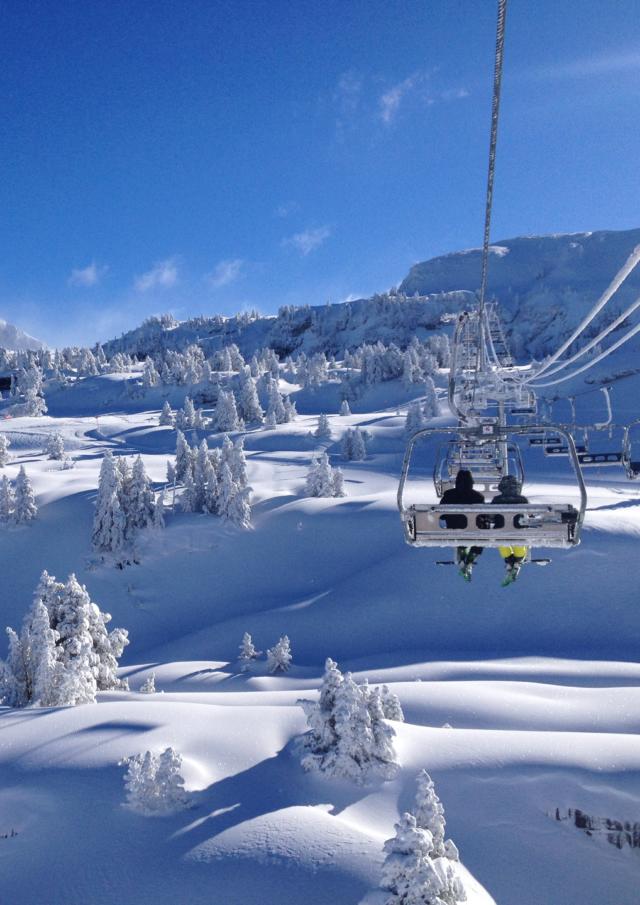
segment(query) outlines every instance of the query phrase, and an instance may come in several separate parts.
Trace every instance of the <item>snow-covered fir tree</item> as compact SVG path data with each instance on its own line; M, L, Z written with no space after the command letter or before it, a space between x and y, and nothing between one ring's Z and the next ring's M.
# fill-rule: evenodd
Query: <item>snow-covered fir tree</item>
M393 721L404 722L404 714L398 697L395 693L391 692L387 685L383 685L380 689L381 702L385 718Z
M95 701L96 691L128 687L117 676L118 661L128 641L127 630L117 628L108 633L106 626L112 618L91 600L86 589L72 574L65 584L58 582L44 571L34 595L33 604L25 618L20 636L9 628L10 654L4 669L4 697L11 706L23 706L29 703L44 706L65 706Z
M159 419L159 426L173 426L175 418L174 413L168 401L169 400L165 400L161 412Z
M287 412L286 412L283 398L278 389L278 381L266 373L265 378L267 401L266 417L270 424L274 422L278 424L287 422Z
M65 457L65 450L63 437L59 432L55 432L48 435L44 452L49 460L63 460Z
M156 693L155 678L155 672L152 671L145 681L140 687L140 693L148 694L152 694Z
M317 770L359 782L365 782L375 775L388 779L396 774L397 764L393 743L395 732L386 722L379 688L370 690L366 683L357 685L350 673L342 675L335 662L329 659L326 664L318 702L300 701L306 715L310 731L303 739L302 766L308 770Z
M385 842L383 847L386 857L383 864L381 887L393 894L386 900L386 905L443 905L443 901L440 897L446 887L428 854L432 841L430 832L417 826L415 817L406 811L395 825L395 836Z
M246 424L261 424L264 419L264 412L260 403L255 379L252 377L251 370L248 366L244 366L240 372L239 379L240 390L238 403L241 417Z
M177 481L183 481L187 472L191 470L191 450L189 445L186 440L184 433L178 429L176 437L176 452L175 473Z
M160 376L157 371L153 361L150 357L147 357L144 363L142 379L142 383L145 388L150 388L156 386L160 383Z
M186 472L184 480L184 487L180 501L180 505L183 512L188 513L192 513L197 511L197 499L198 495L191 469Z
M14 506L13 519L16 524L27 524L36 518L37 514L37 507L33 488L25 470L23 464L14 483Z
M126 497L126 506L127 532L130 536L133 529L141 529L153 524L155 501L154 493L151 482L146 472L142 458L138 456L134 462Z
M365 438L364 434L359 427L347 430L343 436L342 443L342 455L345 460L360 461L366 459L367 452Z
M0 523L6 524L12 519L14 508L14 494L12 484L4 474L0 480Z
M409 404L407 412L404 428L406 436L411 436L417 431L425 427L425 421L421 406L419 401L414 401Z
M285 672L289 670L292 660L292 654L290 645L290 641L287 635L283 635L273 647L268 649L266 653L267 657L267 669L269 673Z
M129 807L145 815L166 815L189 807L190 802L184 787L184 779L181 772L182 758L173 748L169 747L159 754L149 751L132 756L121 762L128 767L124 779L127 796L127 803Z
M216 430L221 431L235 431L240 429L240 425L235 398L232 390L220 390L216 406L214 418L214 422Z
M166 498L166 493L164 489L162 489L156 498L154 503L153 518L153 527L158 530L159 530L165 527Z
M439 408L434 381L428 374L425 378L425 401L422 409L424 417L428 420L439 415Z
M313 458L306 477L305 492L307 496L322 497L331 497L344 496L343 479L342 472L338 468L332 469L327 452L323 452Z
M92 542L95 549L104 552L113 552L121 550L125 546L126 534L126 517L121 507L119 497L122 480L122 471L117 468L115 460L110 450L107 450L103 458L100 471L96 506L93 523Z
M10 456L9 451L10 442L8 438L5 433L0 433L0 468L3 468L10 460Z
M240 670L244 672L248 671L253 660L257 659L261 652L256 649L251 634L245 631L239 649L239 658Z
M339 412L340 416L348 416L352 414L349 404L348 400L346 398L342 400Z
M313 434L316 439L327 440L331 438L332 432L328 417L325 413L321 413L318 418L317 426Z

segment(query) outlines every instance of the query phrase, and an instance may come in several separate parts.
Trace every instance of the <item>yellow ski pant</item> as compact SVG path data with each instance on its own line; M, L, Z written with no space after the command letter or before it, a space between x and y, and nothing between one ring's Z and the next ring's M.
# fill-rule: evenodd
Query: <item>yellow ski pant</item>
M513 556L519 559L525 559L527 552L527 546L500 546L499 549L500 555L505 559L511 556Z

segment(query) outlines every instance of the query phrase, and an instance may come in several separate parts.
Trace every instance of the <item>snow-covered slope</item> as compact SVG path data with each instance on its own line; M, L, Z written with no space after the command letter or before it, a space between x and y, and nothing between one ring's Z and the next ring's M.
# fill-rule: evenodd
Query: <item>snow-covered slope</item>
M640 818L640 737L636 550L640 526L640 491L615 469L590 472L590 501L583 543L576 550L557 551L546 569L527 566L514 587L502 589L499 553L486 550L469 584L436 563L443 551L414 551L404 544L394 501L403 446L403 416L371 397L366 412L330 419L334 435L327 447L336 465L342 431L357 424L372 433L367 461L343 463L348 495L342 499L308 499L303 494L304 475L317 442L309 436L319 411L336 412L338 399L326 387L307 395L299 421L246 435L249 475L255 498L253 529L244 532L205 515L169 514L166 530L148 532L139 543L140 564L121 570L94 561L90 535L98 473L104 449L141 456L158 487L164 480L167 460L175 448L175 431L157 426L159 403L123 411L116 400L106 414L98 395L114 392L107 379L78 381L71 414L61 394L51 400L49 417L5 422L15 459L4 469L12 478L24 462L35 486L41 513L32 527L0 528L2 616L17 627L43 567L63 578L74 570L98 603L132 633L123 669L133 691L101 693L97 704L55 709L0 710L0 836L1 901L38 905L172 905L176 902L279 905L284 901L322 905L377 905L382 847L400 813L411 805L418 769L429 769L446 810L448 832L460 848L469 905L564 903L636 905L638 853L554 819L556 806L632 823ZM297 699L315 694L327 655L372 683L387 682L401 699L407 722L394 724L401 771L395 780L362 787L303 773L294 740L306 727ZM169 817L148 819L123 808L122 757L171 745L182 753L193 809ZM286 676L267 676L264 661L248 674L239 673L235 655L244 630L265 650L285 631L292 640L294 666ZM534 450L526 461L531 499L576 499L565 465ZM40 453L46 435L61 429L76 468L65 471ZM158 693L145 696L138 691L153 669Z
M0 348L15 351L20 351L37 350L45 348L45 345L39 340L25 333L17 327L0 318Z
M414 335L422 338L434 329L441 329L443 316L455 314L473 305L480 278L480 252L476 249L446 255L415 265L399 288L400 294L383 295L333 305L286 307L273 317L203 317L180 323L155 319L105 345L108 352L124 351L140 355L152 354L163 347L181 349L197 341L208 351L235 341L246 357L267 344L285 355L296 350L336 354L365 342L392 341L404 348ZM517 356L523 361L548 354L582 317L640 241L640 229L509 239L493 245L489 271L489 291L499 301L508 337ZM640 267L627 281L605 313L610 320L640 294Z

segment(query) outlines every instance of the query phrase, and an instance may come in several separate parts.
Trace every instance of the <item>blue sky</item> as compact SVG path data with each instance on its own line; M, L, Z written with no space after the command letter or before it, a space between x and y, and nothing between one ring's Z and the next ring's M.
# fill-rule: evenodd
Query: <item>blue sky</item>
M496 8L491 0L289 0L0 0L0 104L2 180L0 315L52 344L95 341L116 335L153 313L171 311L177 316L233 312L249 307L272 313L281 304L324 303L388 288L401 280L413 262L481 241ZM604 4L590 0L511 0L508 17L503 102L492 236L640 227L638 114L640 110L640 0Z

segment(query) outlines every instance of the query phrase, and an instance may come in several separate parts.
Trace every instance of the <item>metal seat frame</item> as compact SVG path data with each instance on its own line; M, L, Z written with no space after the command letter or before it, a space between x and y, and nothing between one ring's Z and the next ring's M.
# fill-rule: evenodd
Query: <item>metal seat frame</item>
M471 443L478 438L478 428L426 428L415 433L410 439L405 454L397 497L398 508L405 528L405 539L411 546L426 547L471 546L496 547L509 545L566 548L578 545L587 502L587 492L573 437L566 429L552 426L552 430L565 440L580 493L580 505L577 510L572 504L546 504L536 503L505 505L488 503L476 505L405 504L404 495L414 447L419 439L444 434L454 435ZM510 436L517 435L524 437L531 431L530 427L505 427L493 425L495 439L507 443ZM464 518L464 527L448 528L446 516L458 516L457 522ZM487 427L483 426L483 435L487 437Z

